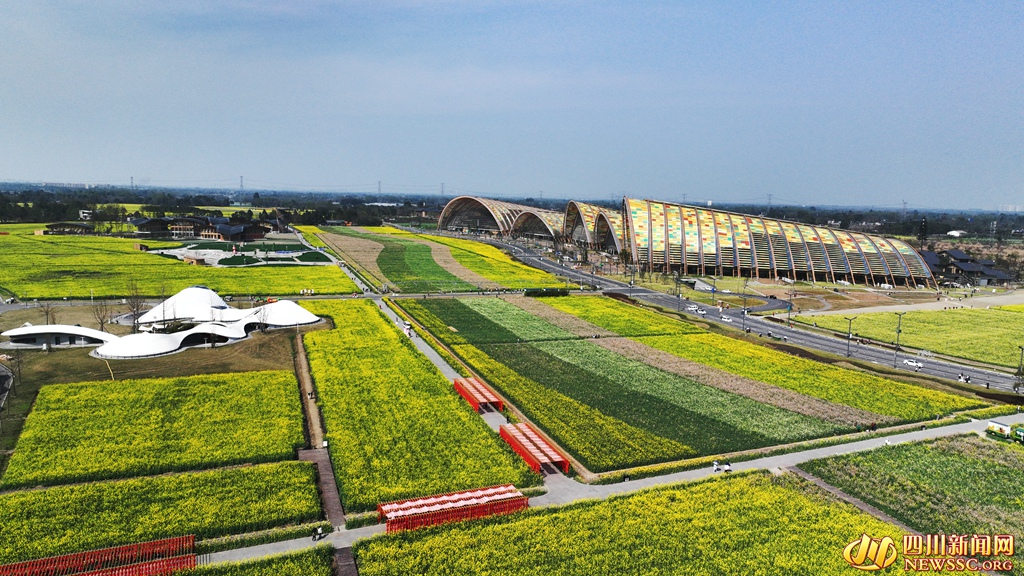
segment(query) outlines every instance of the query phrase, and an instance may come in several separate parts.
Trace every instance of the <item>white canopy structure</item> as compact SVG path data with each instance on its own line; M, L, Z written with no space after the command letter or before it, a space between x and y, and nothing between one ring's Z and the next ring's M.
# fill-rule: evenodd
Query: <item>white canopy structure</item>
M215 292L203 286L194 286L185 289L140 316L139 323L151 329L162 328L171 323L180 323L193 326L187 329L169 333L144 332L121 337L88 328L60 325L25 326L4 332L0 335L11 337L12 345L43 346L101 345L91 354L100 358L115 359L143 358L169 354L188 347L208 345L214 343L229 343L243 339L252 331L261 327L279 328L318 323L321 319L292 301L280 301L249 309L232 308Z

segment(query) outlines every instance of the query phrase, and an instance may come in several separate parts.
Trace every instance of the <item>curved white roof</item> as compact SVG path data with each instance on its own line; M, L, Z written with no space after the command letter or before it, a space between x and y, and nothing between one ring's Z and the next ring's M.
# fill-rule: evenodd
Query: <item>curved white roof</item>
M225 313L236 309L230 308L226 302L214 291L203 286L192 286L181 291L139 317L139 323L143 324L176 320L188 320L197 322L222 321Z
M124 336L114 341L108 342L96 349L92 354L101 358L119 358L123 359L148 357L168 354L179 350L188 337L194 335L208 335L213 334L233 340L245 338L247 334L244 325L240 324L203 323L196 326L191 329L170 334L140 333Z
M16 328L0 333L0 336L6 336L12 338L16 337L42 335L47 334L61 334L72 335L91 338L107 342L117 340L118 336L97 330L80 326L70 325L49 324L47 325L29 325Z

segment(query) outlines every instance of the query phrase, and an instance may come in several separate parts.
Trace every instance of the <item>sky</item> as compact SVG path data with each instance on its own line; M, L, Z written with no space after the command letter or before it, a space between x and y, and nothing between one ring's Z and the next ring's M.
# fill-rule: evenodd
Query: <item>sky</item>
M0 180L165 186L237 188L243 175L245 190L373 191L400 192L460 194L610 200L624 195L685 202L805 204L956 209L1024 206L1024 2L769 2L577 2L259 0L6 0L0 3Z

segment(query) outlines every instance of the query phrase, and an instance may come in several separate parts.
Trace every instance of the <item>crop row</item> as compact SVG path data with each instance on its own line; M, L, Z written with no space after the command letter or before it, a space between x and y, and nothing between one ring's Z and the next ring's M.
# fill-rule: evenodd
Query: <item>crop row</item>
M637 338L640 342L675 355L756 380L829 401L907 421L927 419L955 411L985 405L979 401L903 383L778 352L762 346L715 334L707 333L680 337L657 336Z
M545 303L561 311L575 315L591 323L626 337L700 333L700 329L690 324L671 319L649 310L630 305L608 298L584 296L569 296L571 297L546 299Z
M42 387L0 485L5 488L66 483L157 474L245 463L258 463L293 458L295 449L304 443L301 409L296 381L289 371L208 375L174 378L75 383Z
M832 402L907 421L919 420L954 411L984 405L977 401L868 374L813 361L726 336L701 331L680 336L633 336L634 340L665 352L741 376ZM607 298L575 297L550 302L552 306L613 331L620 329L634 334L644 332L644 323L653 322L652 326L660 326L674 321ZM635 317L638 328L630 325L627 319Z
M324 294L352 292L355 285L335 266L262 266L250 268L221 268L187 265L179 260L133 250L135 240L103 237L57 236L32 236L13 234L0 237L0 266L4 271L0 286L22 298L52 298L123 297L127 295L129 281L134 281L142 294L148 296L170 295L190 285L204 285L224 294L297 294L301 289L310 288ZM171 247L178 244L150 242L151 248Z
M332 545L322 544L315 547L298 552L274 556L245 562L209 565L203 565L191 570L178 573L178 576L330 576L334 574L332 565L335 551Z
M600 471L676 459L686 450L693 454L714 454L822 436L837 432L837 427L822 420L764 404L739 395L712 388L613 353L588 340L580 339L505 301L491 298L470 298L458 300L403 301L402 305L492 384L592 470ZM601 425L617 423L645 432L636 442L610 443L601 440ZM572 400L572 410L552 411Z
M821 420L769 405L675 375L600 347L588 340L559 340L558 336L572 337L569 333L505 301L496 299L464 299L464 304L482 314L491 322L533 344L528 347L488 347L495 357L528 377L532 374L555 387L591 396L587 403L631 423L643 423L644 428L692 446L704 454L806 439L836 433L839 428Z
M516 515L427 530L393 534L356 543L354 550L361 576L467 574L565 575L622 574L684 574L695 576L730 574L785 574L848 575L853 569L842 559L842 548L865 532L879 538L887 535L900 542L902 531L846 504L836 502L792 476L773 478L766 474L753 474L647 491L631 495L525 512Z
M922 533L967 534L1020 534L1024 512L1019 483L1013 481L1024 473L1024 447L1001 443L973 435L968 435L883 447L872 451L844 455L802 463L800 467L848 493L870 503ZM1024 549L1019 544L1015 562L1019 567L1024 561Z
M0 493L0 564L187 534L196 534L198 538L212 538L316 520L321 517L321 506L315 480L315 466L302 462L282 462L245 467L53 487L44 489Z
M927 350L947 355L1016 368L1019 360L1019 336L1024 330L1024 314L1008 307L1004 309L979 309L961 308L953 310L911 311L902 317L900 339L901 345ZM853 332L859 336L885 342L894 342L897 318L893 313L877 313L859 314L852 324ZM840 315L823 315L819 316L796 317L798 321L845 333L851 325Z
M365 511L384 501L502 483L529 484L539 481L454 391L451 384L370 301L309 301L302 304L315 314L333 317L336 329L307 334L304 339L323 412L335 470L346 511Z

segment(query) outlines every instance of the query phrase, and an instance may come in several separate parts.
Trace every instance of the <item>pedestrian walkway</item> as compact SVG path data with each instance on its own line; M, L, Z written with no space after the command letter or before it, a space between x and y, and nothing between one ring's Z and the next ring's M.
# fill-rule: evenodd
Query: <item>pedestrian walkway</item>
M327 448L301 450L298 454L299 460L315 463L317 467L324 512L331 525L337 528L345 524L344 512Z

